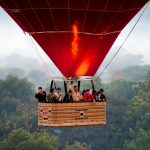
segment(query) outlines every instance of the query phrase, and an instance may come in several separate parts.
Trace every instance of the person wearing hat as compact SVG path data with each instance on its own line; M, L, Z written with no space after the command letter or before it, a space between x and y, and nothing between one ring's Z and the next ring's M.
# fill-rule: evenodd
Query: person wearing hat
M106 101L106 97L104 93L104 90L102 89L101 88L99 92L100 94L100 101Z
M55 93L53 94L56 96L56 100L57 102L61 102L62 101L62 97L61 90L60 88L57 88Z
M55 103L56 101L56 96L54 94L54 89L52 88L51 87L50 91L47 96L47 99L49 103Z
M63 102L66 103L73 102L72 91L70 89L68 92L64 97Z
M46 102L46 93L43 89L42 87L38 87L38 90L36 94L35 93L35 98L39 99L38 100L38 102Z

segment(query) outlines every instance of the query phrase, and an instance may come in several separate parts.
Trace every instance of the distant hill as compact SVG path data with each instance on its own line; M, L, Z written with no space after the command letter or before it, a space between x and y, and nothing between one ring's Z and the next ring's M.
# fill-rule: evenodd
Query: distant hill
M144 80L145 77L150 70L150 65L144 65L140 66L133 66L126 68L122 70L122 73L125 79L128 80L135 81Z
M102 81L105 83L112 82L110 81L116 80L123 79L131 81L134 81L143 80L148 72L150 71L150 65L140 65L136 66L130 66L126 68L122 69L114 70L109 71L104 73L102 77Z
M114 80L123 79L131 81L134 81L143 80L150 69L150 65L141 65L137 66L131 66L124 69L121 69L112 71L112 70L103 74L102 78L102 82L106 83L110 82ZM36 68L28 71L20 68L8 68L0 67L0 79L6 79L4 78L10 74L13 75L20 77L25 77L35 84L36 88L37 86L41 86L45 87L50 80L50 78L45 70L39 70Z
M29 71L18 68L0 68L0 79L4 80L6 77L7 76L11 74L11 75L21 77L21 78L24 77L26 78L33 83L34 83L34 84L36 87L41 86L45 87L50 80L48 75L46 71L42 70L29 70Z

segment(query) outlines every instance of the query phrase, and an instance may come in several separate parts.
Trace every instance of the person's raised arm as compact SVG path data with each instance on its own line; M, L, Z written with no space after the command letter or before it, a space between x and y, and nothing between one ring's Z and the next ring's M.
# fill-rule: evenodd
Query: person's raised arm
M73 85L73 81L71 81L69 85L69 91L70 89L73 93L74 92Z

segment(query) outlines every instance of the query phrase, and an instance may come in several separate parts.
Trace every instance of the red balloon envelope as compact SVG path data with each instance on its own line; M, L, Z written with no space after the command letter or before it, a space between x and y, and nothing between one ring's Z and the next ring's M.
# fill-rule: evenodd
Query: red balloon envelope
M32 36L43 49L59 69L64 76L93 76L107 54L109 50L121 31L125 26L145 4L148 0L86 0L0 0L0 4L4 9L18 24L24 31L30 33Z

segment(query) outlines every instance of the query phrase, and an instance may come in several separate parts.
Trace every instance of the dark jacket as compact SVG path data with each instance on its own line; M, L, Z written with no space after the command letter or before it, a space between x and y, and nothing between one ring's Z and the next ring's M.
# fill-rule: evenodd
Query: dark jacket
M67 93L64 97L63 102L66 103L73 102L73 97L68 95Z
M102 101L106 101L106 96L102 93L101 92L100 99Z
M46 92L44 90L43 93L37 93L35 94L35 98L39 99L38 100L38 102L46 102Z

